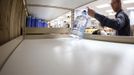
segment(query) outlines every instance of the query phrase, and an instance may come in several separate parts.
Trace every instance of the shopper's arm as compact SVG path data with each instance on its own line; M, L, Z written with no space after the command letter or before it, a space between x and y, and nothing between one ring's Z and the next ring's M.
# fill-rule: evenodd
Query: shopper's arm
M119 30L123 27L124 27L125 23L125 18L123 14L119 14L116 19L110 19L104 16L97 13L96 12L94 17L104 26L106 26L114 29Z

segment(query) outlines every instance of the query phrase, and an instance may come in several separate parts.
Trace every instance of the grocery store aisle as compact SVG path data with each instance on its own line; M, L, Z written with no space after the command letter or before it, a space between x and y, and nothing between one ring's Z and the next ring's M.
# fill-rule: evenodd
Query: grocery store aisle
M55 39L28 39L24 40L9 59L5 65L0 73L0 75L134 75L134 45L130 44L113 43L107 42L97 41L81 39L82 40L71 38L59 38Z

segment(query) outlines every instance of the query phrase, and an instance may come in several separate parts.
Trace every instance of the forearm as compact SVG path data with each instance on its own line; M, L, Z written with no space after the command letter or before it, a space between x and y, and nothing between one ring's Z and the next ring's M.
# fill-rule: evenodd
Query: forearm
M102 25L104 26L105 25L105 21L104 23L106 17L97 13L96 12L94 18L96 18L101 24Z
M95 18L100 22L102 26L105 26L118 30L122 27L118 20L117 18L117 20L111 19L108 18L104 16L97 13L95 13Z

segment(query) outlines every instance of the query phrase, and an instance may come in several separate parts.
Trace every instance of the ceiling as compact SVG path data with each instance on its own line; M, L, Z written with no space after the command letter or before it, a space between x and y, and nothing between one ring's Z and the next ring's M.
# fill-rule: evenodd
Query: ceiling
M72 10L73 9L77 8L84 5L89 4L91 2L96 1L94 0L26 0L26 4L28 9L28 12L36 17L48 20L51 20L56 18Z
M108 15L110 14L105 11L110 10L112 10L111 5L110 7L111 0L97 0L97 1L90 3L81 7L76 9L76 10L83 9L86 7L89 7L96 11L96 12L109 17L112 18L114 18L114 15ZM127 9L126 8L130 7L134 7L134 0L127 0L129 1L133 1L133 3L125 4L122 2L122 6L124 11L127 12ZM97 8L97 6L101 5L105 5L103 4L109 4L109 7L101 8ZM126 0L121 0L124 1Z

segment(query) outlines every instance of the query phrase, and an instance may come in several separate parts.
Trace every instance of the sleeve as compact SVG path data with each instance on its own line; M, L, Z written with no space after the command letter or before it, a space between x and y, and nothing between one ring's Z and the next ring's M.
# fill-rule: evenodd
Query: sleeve
M116 19L110 19L104 16L97 13L95 13L95 18L103 25L101 26L106 26L114 29L119 30L123 27L125 26L125 16L123 14L119 14Z

